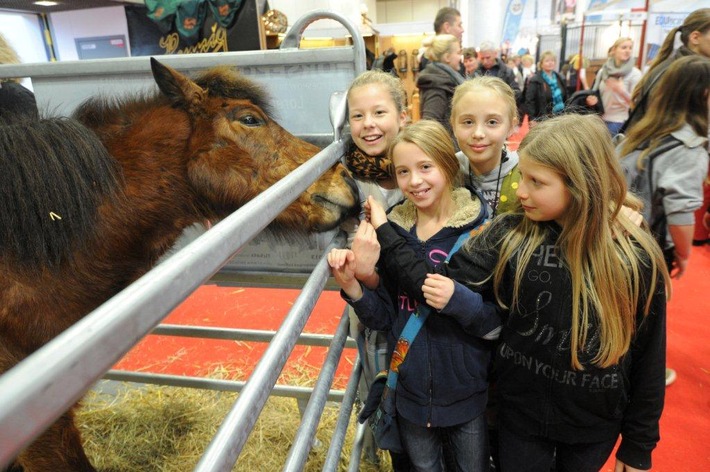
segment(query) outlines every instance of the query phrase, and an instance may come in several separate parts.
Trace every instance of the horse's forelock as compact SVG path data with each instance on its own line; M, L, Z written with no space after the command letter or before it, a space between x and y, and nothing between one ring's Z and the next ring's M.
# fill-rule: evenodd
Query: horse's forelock
M226 66L221 66L209 70L195 79L195 83L201 87L207 89L210 96L237 99L245 99L250 101L261 109L269 116L273 116L273 110L271 102L271 98L266 90L260 85L254 82L232 69Z

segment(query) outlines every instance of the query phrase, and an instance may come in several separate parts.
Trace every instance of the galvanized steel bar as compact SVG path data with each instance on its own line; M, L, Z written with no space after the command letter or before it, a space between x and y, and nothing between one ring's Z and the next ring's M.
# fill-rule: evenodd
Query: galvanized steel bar
M55 338L32 355L0 377L0 458L0 467L6 465L23 449L77 401L90 386L147 334L173 309L231 258L281 212L342 156L345 145L341 142L332 144L180 251L159 265ZM319 275L324 284L328 274L323 262Z
M223 328L183 325L165 324L161 324L154 329L150 334L155 335L161 335L210 339L231 340L261 342L270 342L277 331ZM331 335L308 333L303 333L298 337L297 344L324 347L330 346L335 336ZM351 348L358 347L353 339L347 339L344 347Z
M350 457L350 461L348 465L348 472L358 472L364 445L364 438L366 431L368 427L367 423L360 424L358 423L352 448Z
M332 436L322 471L325 472L335 472L339 470L340 458L347 431L352 415L352 411L356 396L362 370L359 355L353 366L340 408L338 419ZM355 457L351 456L351 462L356 459L356 470L359 465L360 451ZM359 451L363 450L361 445Z
M243 381L216 379L163 374L115 370L111 370L102 377L106 380L144 384L151 384L176 387L193 388L219 391L240 392L247 383ZM313 388L284 385L276 385L271 392L277 396L308 400L312 394ZM341 390L329 390L327 394L328 401L340 402L344 399L345 391Z
M305 30L309 25L316 21L323 19L332 19L340 22L347 30L350 34L352 39L355 56L356 77L366 70L366 59L364 39L359 30L348 19L341 15L332 11L324 10L313 10L300 17L291 27L280 44L280 50L299 48L302 37Z
M329 269L325 254L318 263L272 341L260 360L240 395L194 470L201 472L231 470L243 448L269 395L270 390L275 384L281 371L301 332L329 275ZM338 235L331 246L343 247L344 242L343 235Z
M316 430L324 409L326 401L326 393L332 384L334 376L349 330L349 317L346 309L342 315L332 343L328 351L326 359L317 379L312 395L303 413L301 423L298 429L283 468L284 471L295 472L303 470L315 436Z

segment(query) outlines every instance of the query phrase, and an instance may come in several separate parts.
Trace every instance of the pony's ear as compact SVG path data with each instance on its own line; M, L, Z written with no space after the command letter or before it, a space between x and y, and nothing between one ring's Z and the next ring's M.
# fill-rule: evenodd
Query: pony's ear
M154 78L161 92L168 97L173 104L177 106L185 106L188 110L200 105L206 95L206 91L200 87L187 77L175 70L158 62L155 58L150 57L151 67Z

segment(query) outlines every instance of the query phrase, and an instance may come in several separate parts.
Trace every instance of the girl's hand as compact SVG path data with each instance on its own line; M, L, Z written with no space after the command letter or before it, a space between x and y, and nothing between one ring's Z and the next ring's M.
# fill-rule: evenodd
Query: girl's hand
M629 207L622 205L621 210L620 208L619 214L627 218L634 224L638 227L640 227L643 221L643 215L637 211Z
M355 260L354 253L348 249L338 249L334 248L328 253L327 257L328 263L331 268L331 273L338 284L349 297L354 300L359 300L363 294L359 281L355 277Z
M375 229L380 228L378 227L387 222L386 214L384 209L377 201L373 196L369 196L367 200L364 205L365 211L369 221Z
M598 97L594 95L591 94L586 97L585 101L587 105L588 106L592 107L597 105L598 101Z
M680 279L684 274L686 270L688 265L688 261L689 257L687 256L682 256L675 250L674 255L673 270L672 268L671 278Z
M618 459L616 459L616 462L614 472L644 472L642 471L647 470L649 469L644 469L644 470L635 468L623 463Z
M422 287L423 295L428 305L440 311L447 305L454 292L454 283L452 279L439 274L427 274L427 276Z
M374 227L368 221L361 221L355 234L352 244L352 251L354 255L355 266L355 270L354 274L356 278L370 288L375 288L379 282L379 277L375 269L375 267L380 255L380 247Z

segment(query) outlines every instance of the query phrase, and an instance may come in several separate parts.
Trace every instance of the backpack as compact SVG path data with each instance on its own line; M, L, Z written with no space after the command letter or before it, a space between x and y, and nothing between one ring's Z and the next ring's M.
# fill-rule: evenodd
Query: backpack
M630 179L629 190L641 196L648 196L648 198L643 198L644 204L649 206L648 211L643 213L648 214L647 220L650 226L650 229L661 249L665 250L667 235L667 220L664 212L654 211L654 208L662 207L662 201L663 195L655 190L653 180L653 167L655 159L659 156L683 144L682 142L671 136L668 136L661 141L659 146L649 152L644 158L644 164L643 169L639 170L636 165L636 161L623 166L626 172L631 174L632 179ZM628 166L633 164L633 170ZM636 174L632 174L635 170Z

